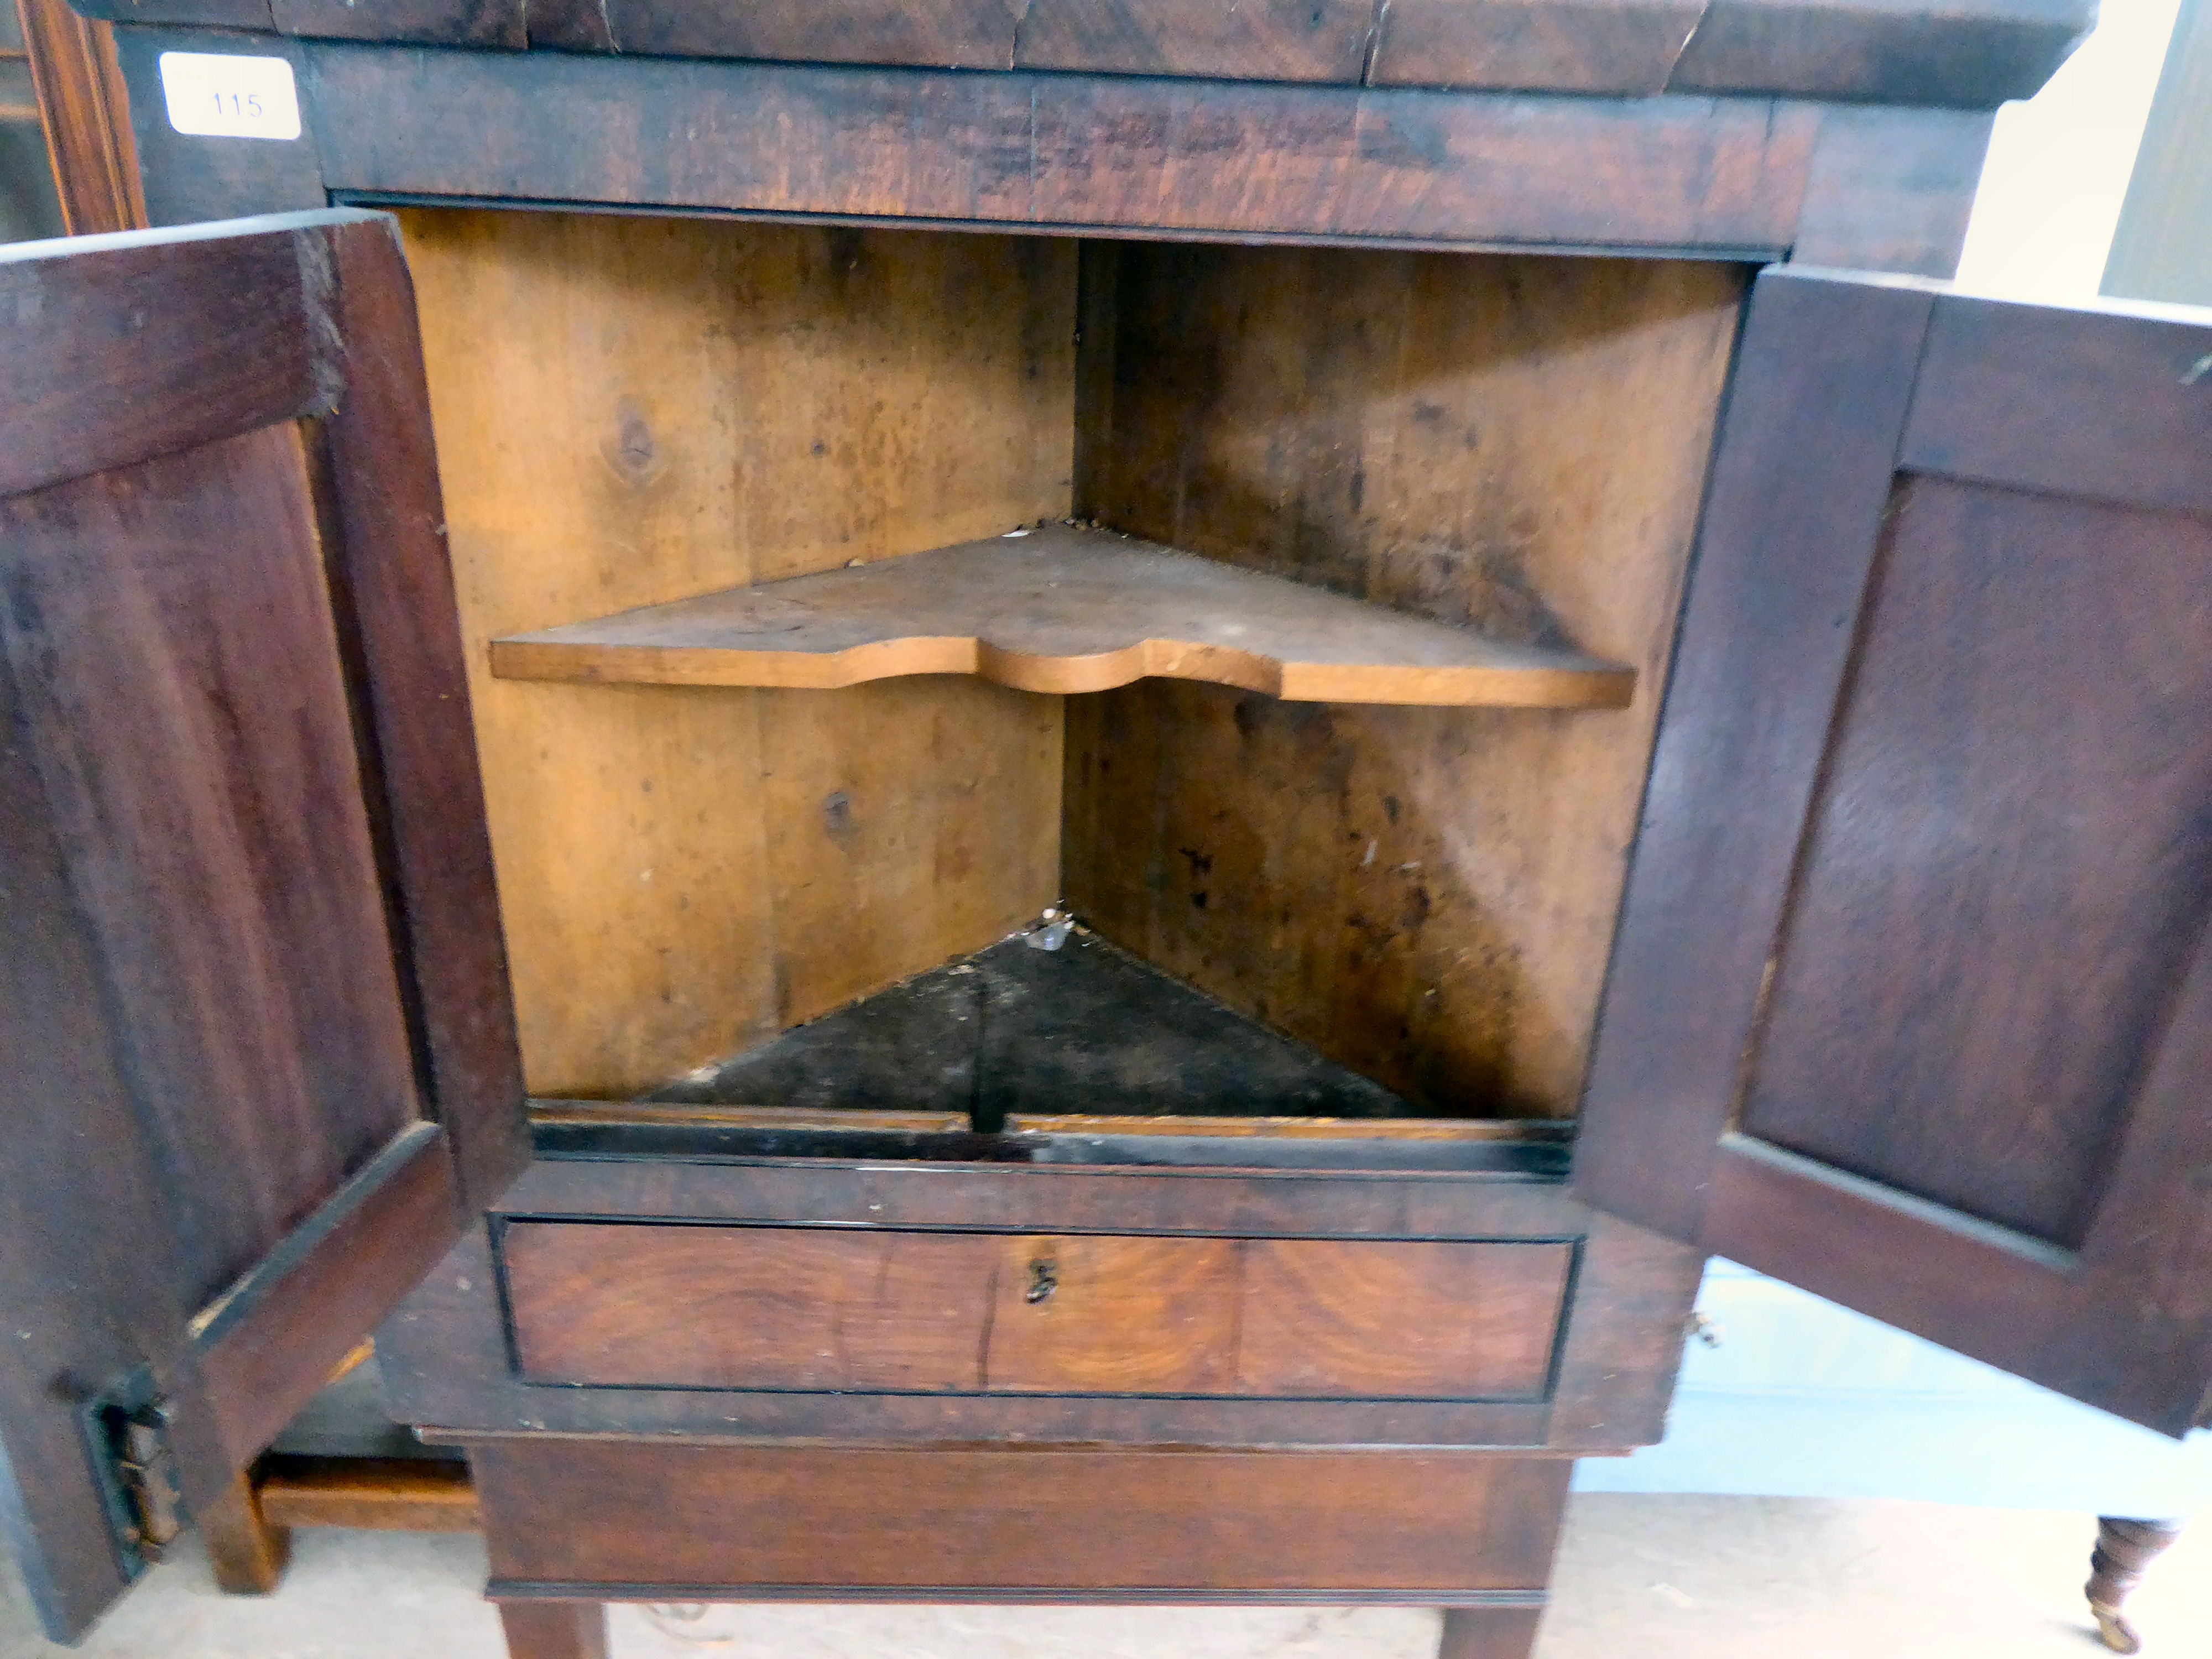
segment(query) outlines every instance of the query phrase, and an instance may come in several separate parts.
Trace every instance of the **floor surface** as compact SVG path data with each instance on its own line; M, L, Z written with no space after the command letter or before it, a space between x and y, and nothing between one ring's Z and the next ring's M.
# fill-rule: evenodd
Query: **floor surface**
M1905 1504L1723 1498L1583 1495L1574 1498L1539 1659L2096 1659L2081 1592L2094 1522L2079 1516ZM1423 1610L1030 1609L781 1607L616 1609L612 1659L727 1655L728 1659L1432 1659L1437 1616ZM475 1537L310 1531L298 1535L294 1566L277 1595L260 1601L220 1596L196 1553L155 1571L76 1653L99 1659L501 1659L496 1619L480 1600L483 1554ZM2149 1659L2212 1659L2212 1519L2163 1557L2131 1605ZM0 1580L0 1656L15 1659L63 1653L40 1642L11 1567Z

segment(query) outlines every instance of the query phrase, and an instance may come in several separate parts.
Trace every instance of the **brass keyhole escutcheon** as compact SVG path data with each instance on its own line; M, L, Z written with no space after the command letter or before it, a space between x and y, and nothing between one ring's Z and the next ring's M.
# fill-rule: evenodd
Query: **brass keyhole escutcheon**
M1040 1304L1049 1298L1057 1288L1056 1263L1048 1260L1033 1261L1030 1265L1030 1281L1024 1293L1024 1301L1031 1305Z

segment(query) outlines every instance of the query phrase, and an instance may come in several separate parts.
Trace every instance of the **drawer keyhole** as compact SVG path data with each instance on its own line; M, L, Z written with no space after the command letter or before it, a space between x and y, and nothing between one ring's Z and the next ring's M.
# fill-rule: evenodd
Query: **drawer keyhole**
M1040 1304L1049 1298L1057 1288L1056 1263L1042 1260L1030 1263L1030 1282L1024 1293L1025 1303L1031 1304Z

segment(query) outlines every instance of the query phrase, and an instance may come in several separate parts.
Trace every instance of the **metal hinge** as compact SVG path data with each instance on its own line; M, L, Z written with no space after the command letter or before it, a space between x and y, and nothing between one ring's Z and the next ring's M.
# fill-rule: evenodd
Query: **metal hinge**
M111 1524L127 1571L133 1577L141 1566L160 1562L185 1528L179 1469L171 1440L171 1407L159 1393L150 1370L142 1365L83 1407L85 1426L105 1492Z

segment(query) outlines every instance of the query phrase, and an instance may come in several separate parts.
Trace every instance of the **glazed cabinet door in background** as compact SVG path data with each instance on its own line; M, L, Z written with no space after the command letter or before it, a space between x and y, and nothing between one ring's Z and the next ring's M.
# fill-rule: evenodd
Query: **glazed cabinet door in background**
M345 210L0 249L0 874L9 921L0 954L0 1045L10 1093L0 1175L0 1420L15 1547L52 1633L76 1634L133 1577L185 1512L213 1498L453 1239L461 1218L521 1163L520 1096L409 284L391 220Z
M2212 1372L2212 314L2165 309L2051 309L1956 295L1936 284L1775 269L1757 284L1720 447L1596 1049L1577 1182L1590 1201L2135 1420L2177 1434L2203 1418Z

